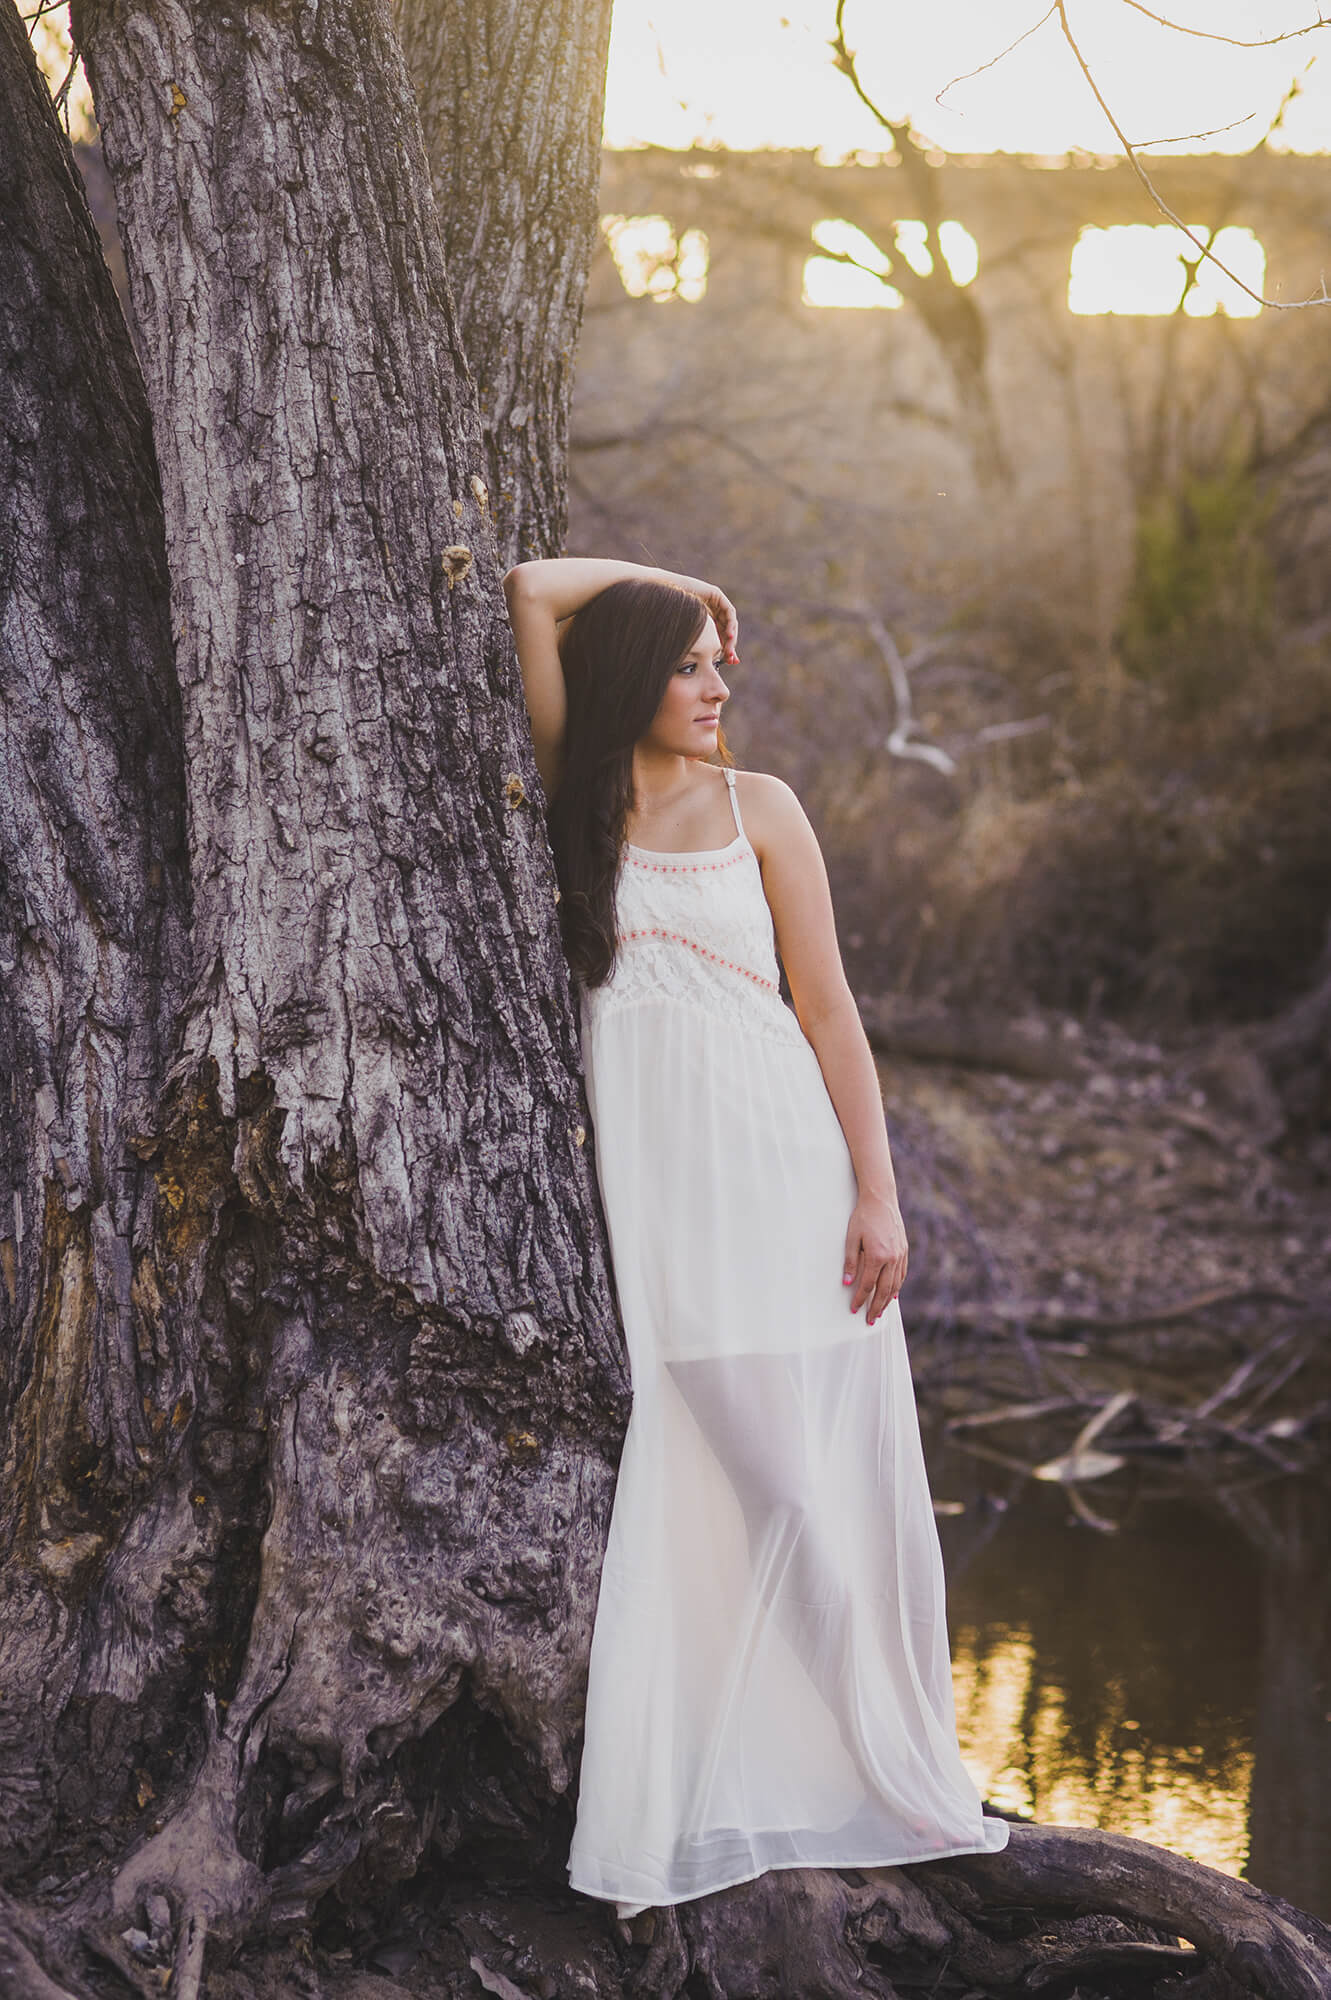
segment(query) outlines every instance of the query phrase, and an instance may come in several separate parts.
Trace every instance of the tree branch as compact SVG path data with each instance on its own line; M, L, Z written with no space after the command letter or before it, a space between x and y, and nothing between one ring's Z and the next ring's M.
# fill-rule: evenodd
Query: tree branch
M1274 46L1331 25L1331 19L1319 13L1317 20L1299 28L1283 31L1277 35L1253 40L1231 37L1214 31L1195 28L1178 22L1155 12L1140 0L1122 0L1122 4L1130 7L1158 25L1181 34L1244 49L1253 49Z
M1136 150L1111 110L1071 29L1067 11L1067 0L1054 0L1060 27L1091 91L1115 134L1134 172L1155 205L1196 247L1201 257L1209 259L1247 296L1263 307L1291 310L1331 303L1324 276L1321 294L1300 301L1282 301L1269 298L1247 284L1216 255L1164 200L1139 160Z
M954 88L984 73L1004 60L1049 21L1056 12L1056 6L1052 3L1043 15L994 56L970 71L954 77L935 97L935 102L941 105L943 97Z

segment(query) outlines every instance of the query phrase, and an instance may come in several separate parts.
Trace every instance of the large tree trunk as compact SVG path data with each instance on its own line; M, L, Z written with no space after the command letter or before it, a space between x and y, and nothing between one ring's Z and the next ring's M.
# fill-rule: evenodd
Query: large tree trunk
M182 770L135 741L155 712L169 736L177 704L146 697L164 657L160 556L137 518L116 554L155 616L155 651L129 675L96 653L107 605L45 647L95 682L89 715L128 750L97 782L132 818L79 830L57 781L87 764L44 657L14 667L22 691L51 688L49 720L24 715L30 743L48 743L51 898L116 907L115 945L130 958L107 1023L82 998L99 966L83 935L66 1003L99 1052L123 1021L125 1055L107 1047L98 1131L81 1151L49 1089L31 1097L42 1131L17 1133L25 1192L53 1182L44 1269L23 1251L47 1456L9 1466L7 1506L50 1484L52 1455L78 1459L81 1538L60 1548L76 1654L60 1673L113 1741L96 1800L156 1831L117 1880L120 1910L160 1886L175 1898L179 1990L197 1983L205 1931L244 1930L264 1909L292 1924L355 1862L392 1876L490 1826L522 1845L569 1778L582 1719L587 1641L628 1387L596 1204L549 852L498 571L478 425L457 332L411 88L385 3L216 7L177 0L87 0L76 12L116 191L161 472L187 787L194 963L156 1116L130 1106L163 1200L163 1223L131 1265L108 1238L103 1305L89 1304L102 1267L58 1269L90 1171L126 1200L110 1143L128 1136L112 1055L139 1090L157 1083L153 936L165 893L152 873L154 815L180 820ZM36 1689L47 1676L55 1616L44 1604L6 1633L14 1679ZM76 1310L86 1367L109 1402L111 1482L76 1397L81 1351L57 1343ZM109 483L122 450L115 437L83 440ZM25 960L16 1031L44 997ZM142 434L123 454L155 501ZM93 353L83 363L94 409L109 384ZM47 104L40 152L61 148Z
M179 1412L193 1407L188 1337L158 1257L162 1186L134 1150L151 1128L169 1029L188 975L188 890L179 703L172 667L161 505L143 384L85 199L19 18L8 1L0 9L0 666L0 1423L0 1543L12 1556L0 1587L0 1861L39 1852L53 1831L57 1726L70 1761L63 1801L77 1813L90 1799L77 1740L89 1690L78 1680L80 1603L130 1513L144 1502L175 1448Z
M597 218L604 88L612 0L548 0L536 8L522 0L393 0L418 99L451 281L484 429L496 534L505 563L561 553L566 525L566 454L573 367Z

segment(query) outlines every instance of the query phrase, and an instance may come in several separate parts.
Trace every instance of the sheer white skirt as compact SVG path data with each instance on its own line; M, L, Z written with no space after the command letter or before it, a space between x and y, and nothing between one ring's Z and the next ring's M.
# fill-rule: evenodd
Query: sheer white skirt
M886 1865L1004 1846L1006 1822L985 1816L956 1744L942 1572L899 1308L892 1304L872 1329L850 1312L841 1277L845 1232L856 1196L853 1166L814 1052L780 1001L733 1020L662 999L584 1010L584 1047L600 1177L635 1389L596 1611L570 1885L616 1903L620 1913L690 1899L777 1868Z

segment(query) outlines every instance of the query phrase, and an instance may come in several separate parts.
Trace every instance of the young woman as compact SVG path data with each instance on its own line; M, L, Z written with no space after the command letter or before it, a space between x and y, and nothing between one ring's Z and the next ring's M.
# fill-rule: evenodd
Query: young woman
M556 859L564 943L579 992L588 1102L634 1392L597 1602L570 1884L627 1915L703 1895L775 1868L886 1865L1002 1847L1007 1824L985 1815L957 1748L938 1547L898 1303L908 1257L875 1068L840 961L827 878L815 836L793 792L776 777L734 770L719 727L739 629L733 604L711 583L629 563L572 558L520 564L504 578ZM779 992L778 947L795 1008Z

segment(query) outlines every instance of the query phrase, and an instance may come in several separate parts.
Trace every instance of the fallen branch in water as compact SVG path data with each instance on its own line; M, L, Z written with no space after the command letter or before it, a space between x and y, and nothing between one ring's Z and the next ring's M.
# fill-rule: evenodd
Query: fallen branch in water
M1076 1366L1068 1366L1064 1347L1054 1373L1061 1393L1030 1400L1004 1401L991 1408L950 1412L942 1427L955 1448L1029 1478L1061 1484L1075 1513L1089 1526L1110 1534L1118 1524L1090 1507L1082 1489L1123 1470L1131 1459L1156 1454L1172 1457L1241 1453L1287 1475L1306 1470L1331 1406L1329 1399L1313 1397L1297 1410L1287 1408L1264 1423L1259 1416L1320 1352L1321 1329L1307 1324L1284 1329L1229 1369L1211 1392L1173 1401L1148 1369L1135 1387L1117 1388L1128 1366L1120 1359L1083 1349ZM1083 1411L1089 1414L1072 1440L1051 1451L1051 1421ZM976 1432L1018 1427L1025 1432L1015 1450L980 1442ZM1112 1451L1091 1449L1097 1437L1132 1411L1132 1418L1115 1436Z

